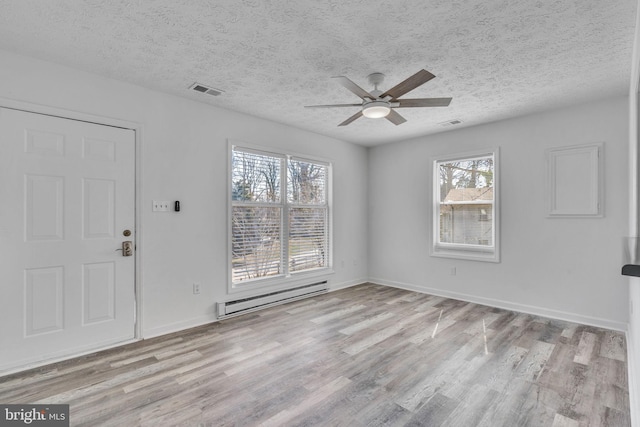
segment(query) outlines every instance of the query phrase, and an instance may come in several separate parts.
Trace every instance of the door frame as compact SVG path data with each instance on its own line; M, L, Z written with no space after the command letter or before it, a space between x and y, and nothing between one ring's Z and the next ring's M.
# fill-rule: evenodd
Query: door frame
M135 236L136 248L135 252L134 283L135 310L134 315L134 338L123 342L45 361L35 364L31 364L1 373L3 375L80 356L98 351L116 347L124 344L141 340L143 328L143 290L141 285L143 281L142 272L143 233L142 220L142 143L143 127L141 123L90 114L56 107L38 104L0 97L0 107L32 113L114 127L133 130L135 137L134 187L135 197L135 214L134 218L136 234Z

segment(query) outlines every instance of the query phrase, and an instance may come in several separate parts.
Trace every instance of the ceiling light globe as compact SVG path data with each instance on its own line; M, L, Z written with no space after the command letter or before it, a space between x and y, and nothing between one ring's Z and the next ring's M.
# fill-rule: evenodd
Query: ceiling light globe
M362 112L365 117L370 118L381 118L385 117L390 113L391 109L388 103L384 101L373 101L363 106Z

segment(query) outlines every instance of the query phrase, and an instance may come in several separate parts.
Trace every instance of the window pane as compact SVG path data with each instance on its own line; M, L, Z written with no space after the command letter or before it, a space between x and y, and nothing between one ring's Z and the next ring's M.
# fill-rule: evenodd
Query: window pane
M289 212L289 267L292 272L327 266L327 212L326 208L291 208Z
M281 243L280 234L282 209L278 207L241 207L235 206L232 210L232 282L239 282L245 280L282 274L281 257Z
M281 164L282 160L281 158L238 151L233 151L232 160L232 200L237 201L272 202L280 202L280 182Z
M290 160L288 166L288 182L287 189L288 201L292 203L309 204L324 204L326 201L326 188L327 166L296 160Z
M493 155L477 158L443 162L438 162L440 194L439 242L486 246L493 247L493 219L494 189L493 185L494 169Z
M440 209L440 243L448 243L465 244L487 246L493 246L493 229L491 220L493 209L492 205L462 205L443 203ZM483 210L487 214L482 214Z

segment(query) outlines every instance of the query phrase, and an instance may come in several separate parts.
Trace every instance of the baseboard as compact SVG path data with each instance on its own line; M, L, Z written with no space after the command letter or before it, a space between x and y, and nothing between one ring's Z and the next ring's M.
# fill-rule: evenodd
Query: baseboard
M42 359L42 356L35 356L34 358L26 360L19 365L10 366L0 369L0 377L44 366L63 361L72 359L90 354L96 353L139 341L137 338L129 338L122 340L110 341L106 341L93 346L84 346L74 348L72 352L66 352L48 355L46 359Z
M169 324L149 329L143 331L142 338L144 339L148 339L184 330L200 326L218 321L216 314L212 313L203 316Z
M626 323L593 317L536 306L522 304L496 299L461 293L440 289L393 281L377 278L370 278L368 281L372 283L423 293L470 302L513 311L582 324L599 327L612 330L626 332L628 327Z
M638 367L634 341L631 337L631 332L630 330L626 332L627 352L627 365L629 389L629 397L631 421L631 426L640 426L640 391L638 388L640 384L638 381Z
M362 279L357 279L343 282L339 283L334 283L330 282L328 283L329 287L329 292L331 292L359 285L368 282L368 278L360 278Z

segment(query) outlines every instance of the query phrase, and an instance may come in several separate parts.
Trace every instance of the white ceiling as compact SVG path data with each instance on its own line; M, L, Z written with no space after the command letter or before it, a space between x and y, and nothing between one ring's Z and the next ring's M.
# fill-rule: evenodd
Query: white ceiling
M343 140L369 146L452 129L438 124L458 118L467 126L628 92L634 31L636 0L387 0L155 0L0 0L0 48L82 69L149 88L276 121ZM304 109L304 105L358 102L358 98L330 78L343 74L370 91L366 76L375 71L387 75L382 90L388 89L423 68L438 76L404 97L453 97L450 107L402 109L398 111L409 121L397 127L386 120L362 118L343 128L336 125L358 111L357 107L334 109ZM226 91L216 98L187 90L196 81Z

